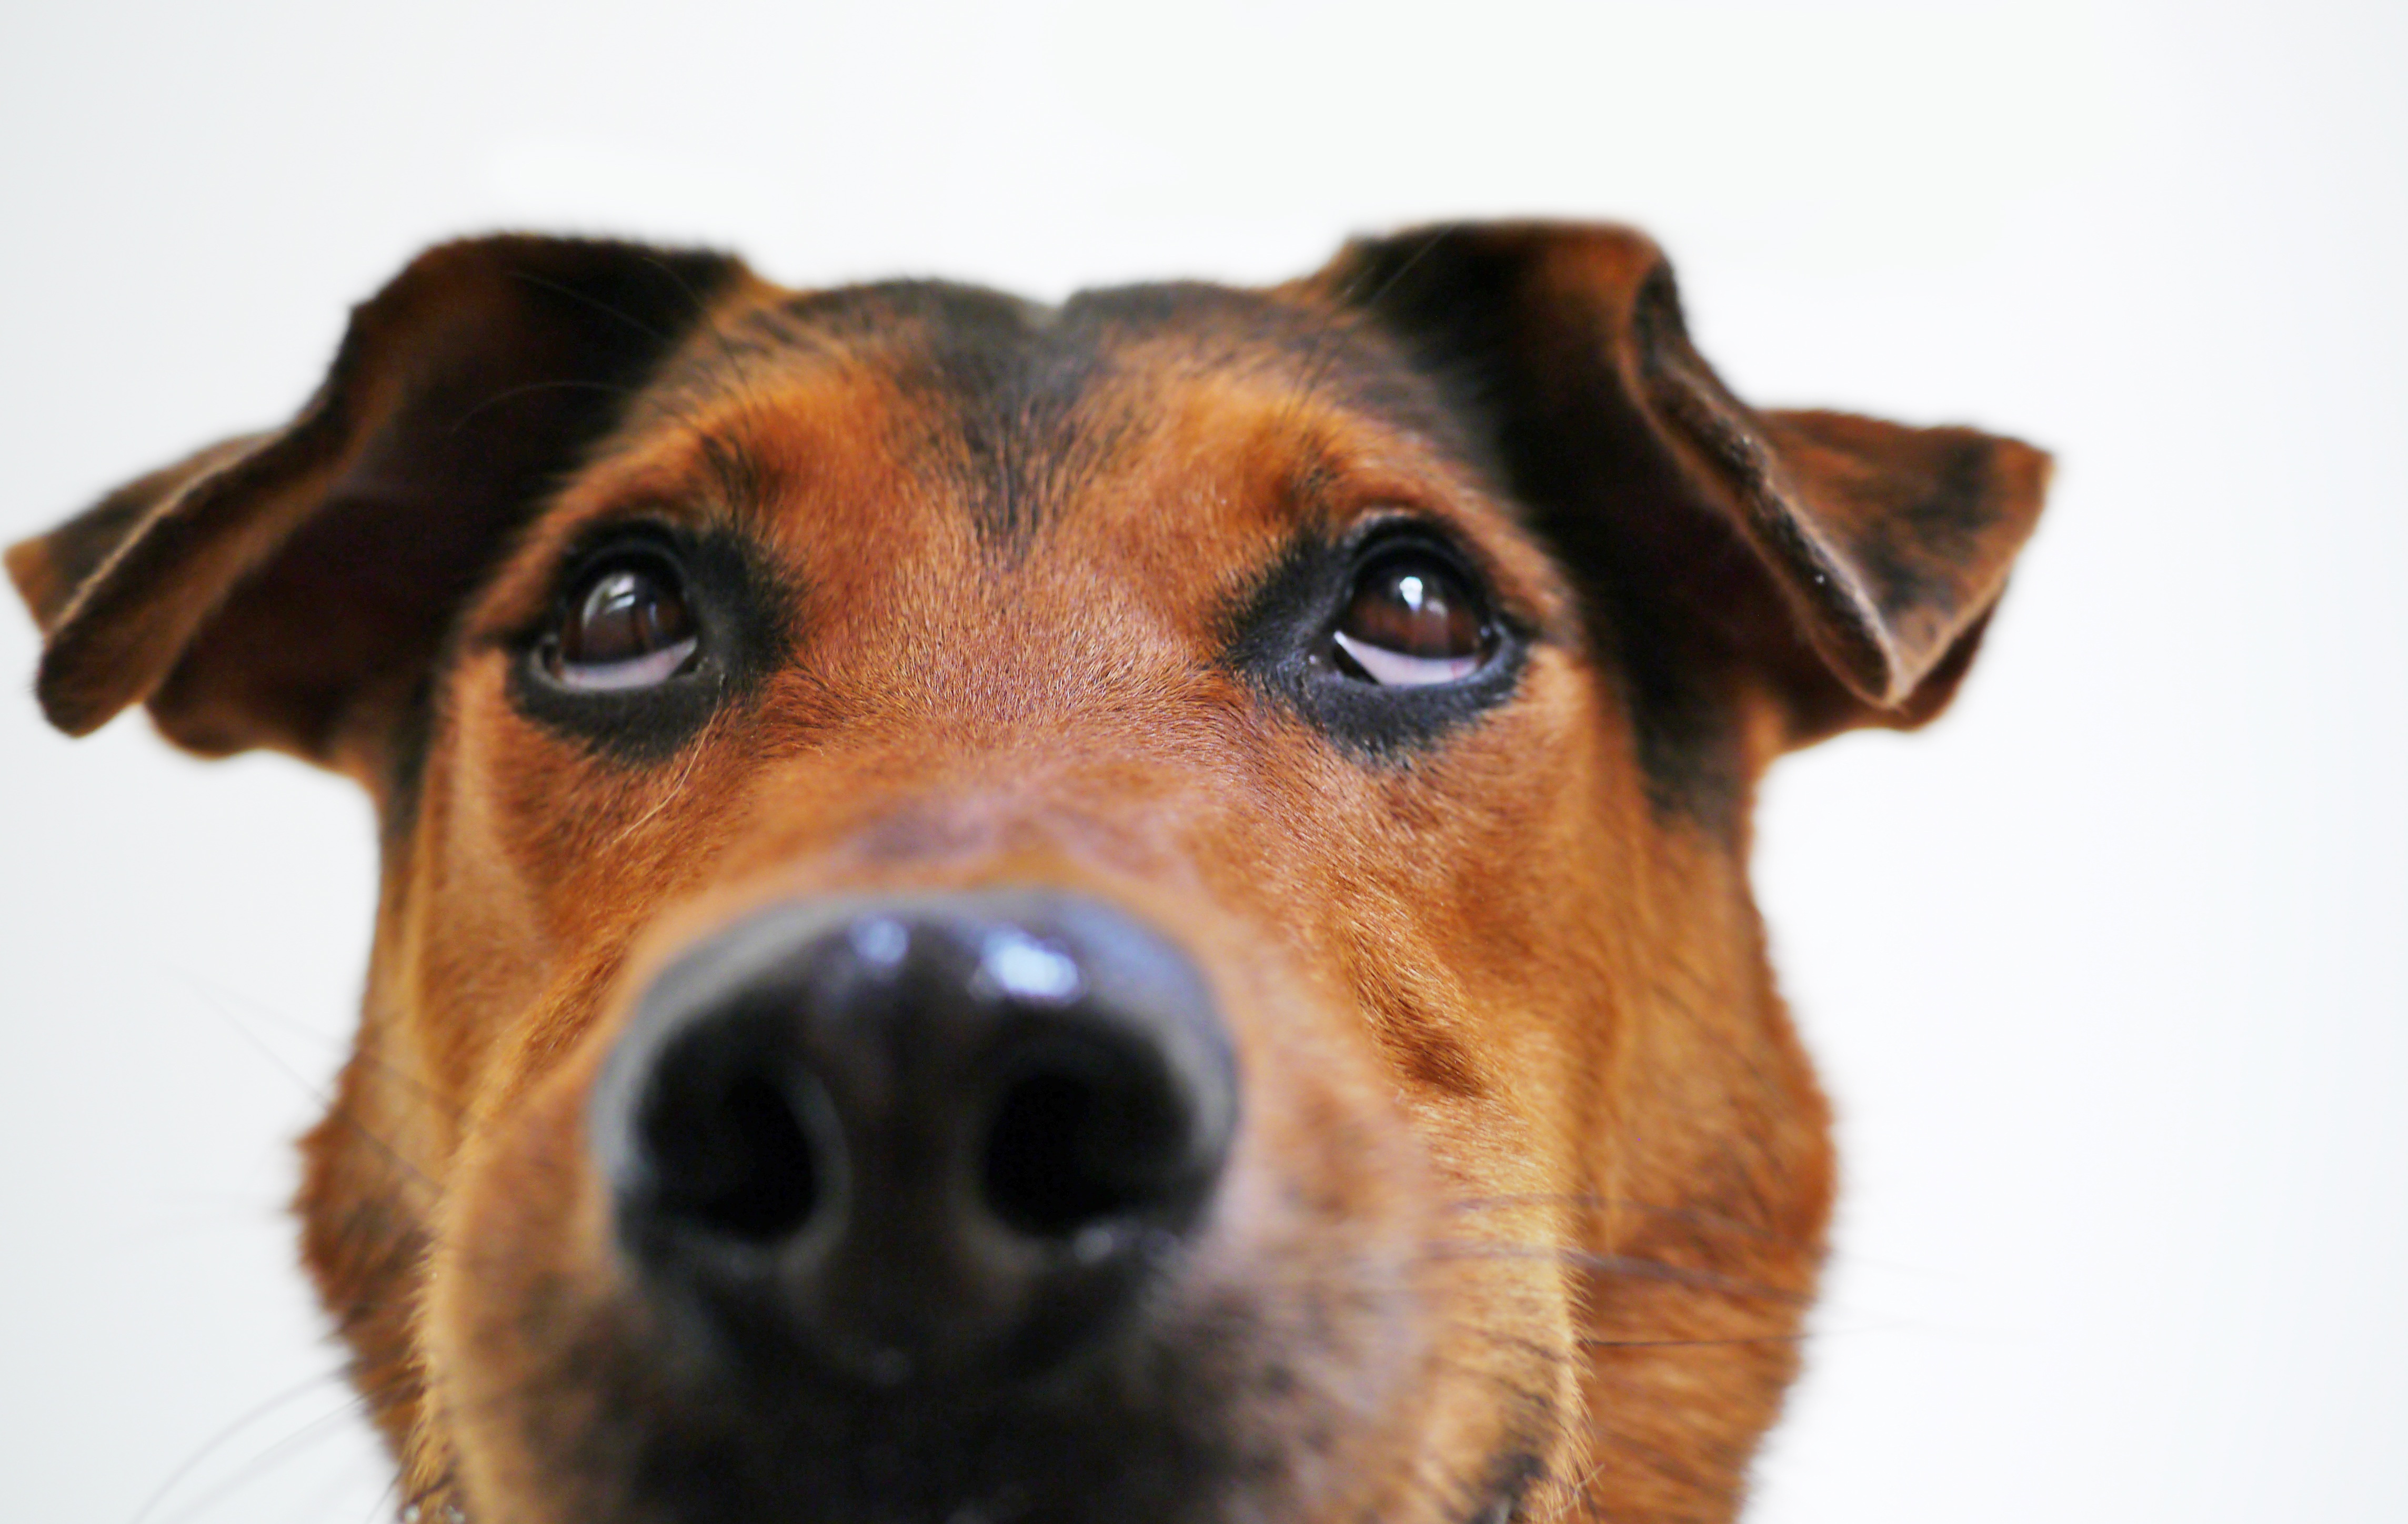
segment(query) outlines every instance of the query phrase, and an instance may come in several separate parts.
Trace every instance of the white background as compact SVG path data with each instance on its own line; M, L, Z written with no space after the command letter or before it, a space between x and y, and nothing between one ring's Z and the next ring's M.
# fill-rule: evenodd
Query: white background
M2407 817L2402 805L2408 199L2408 9L2360 6L1784 5L1319 5L916 7L424 4L379 15L322 5L7 5L0 19L0 408L8 447L0 533L28 534L191 445L281 418L312 386L349 305L436 236L507 224L711 240L790 282L938 272L1055 296L1082 283L1173 274L1269 280L1314 266L1344 234L1431 216L1544 211L1640 221L1674 251L1698 342L1743 396L1997 426L2057 450L2059 490L1963 702L1933 733L1844 739L1786 763L1763 800L1759 881L1784 980L1840 1106L1847 1180L1835 1268L1805 1381L1757 1469L1757 1521L2393 1520L2408 1517ZM348 1033L369 917L369 819L346 787L279 760L189 762L131 720L70 745L16 697L0 706L0 1507L29 1521L367 1520L385 1481L291 1260L288 1151ZM35 641L6 610L0 671L22 685Z

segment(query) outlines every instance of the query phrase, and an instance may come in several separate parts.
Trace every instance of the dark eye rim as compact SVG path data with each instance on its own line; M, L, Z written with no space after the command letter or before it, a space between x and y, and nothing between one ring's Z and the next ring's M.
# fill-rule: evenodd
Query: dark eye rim
M1369 766L1402 765L1513 698L1540 637L1539 625L1503 592L1486 560L1448 527L1407 508L1370 517L1333 539L1309 531L1293 538L1280 558L1227 605L1221 664L1260 690L1283 701L1351 758ZM1359 577L1383 558L1411 550L1428 554L1455 572L1479 604L1487 648L1484 663L1463 677L1429 685L1388 686L1346 675L1327 657Z
M802 628L798 591L785 585L762 549L729 527L694 527L644 517L610 520L576 538L558 558L541 609L501 642L511 657L506 663L508 695L521 714L600 759L628 765L655 765L673 756L724 708L753 694L784 662ZM695 655L678 672L656 683L618 689L565 683L549 670L548 647L595 577L630 563L668 567L678 578L696 641Z

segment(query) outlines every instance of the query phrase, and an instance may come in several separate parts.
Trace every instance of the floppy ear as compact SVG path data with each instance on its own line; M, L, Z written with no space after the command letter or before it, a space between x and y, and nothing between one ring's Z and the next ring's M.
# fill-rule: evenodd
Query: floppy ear
M268 746L346 769L373 763L442 642L453 610L552 482L614 421L630 393L710 309L756 283L732 258L604 242L501 236L442 245L422 255L354 314L327 377L301 412L281 429L228 440L130 483L50 534L10 548L6 564L47 637L36 691L53 724L79 735L143 700L168 738L207 755Z
M1673 688L1700 681L1749 682L1776 699L1790 746L1856 724L1914 727L1936 715L1954 691L2041 507L2049 458L2027 445L1964 428L1913 428L1832 412L1756 412L1734 398L1689 344L1669 263L1643 235L1609 225L1497 224L1434 227L1351 245L1315 279L1337 299L1366 309L1485 405L1504 467L1577 569L1608 589L1608 616L1642 699L1695 703Z

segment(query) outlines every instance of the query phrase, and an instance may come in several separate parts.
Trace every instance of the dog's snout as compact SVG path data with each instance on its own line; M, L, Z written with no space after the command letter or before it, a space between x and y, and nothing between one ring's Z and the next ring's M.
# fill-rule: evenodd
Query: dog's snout
M1106 1337L1205 1218L1229 1145L1239 1098L1233 1057L1206 984L1190 960L1158 933L1096 901L1054 891L1003 890L860 901L788 903L756 914L688 950L650 986L595 1088L590 1122L623 1252L644 1295L702 1311L701 1334L737 1361L767 1350L797 1355L831 1380L978 1382L1020 1380Z

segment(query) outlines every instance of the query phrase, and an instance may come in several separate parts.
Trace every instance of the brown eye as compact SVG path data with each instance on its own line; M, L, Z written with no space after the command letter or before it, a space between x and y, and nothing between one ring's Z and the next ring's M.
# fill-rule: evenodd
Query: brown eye
M1465 577L1440 558L1426 552L1409 551L1380 558L1357 574L1349 602L1334 634L1340 666L1354 676L1385 686L1421 686L1455 681L1475 673L1486 661L1492 643L1480 601Z
M671 678L690 663L699 645L696 631L677 575L666 563L638 563L611 565L589 576L576 591L548 649L552 675L567 687L612 691L651 686Z

